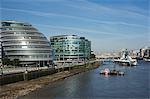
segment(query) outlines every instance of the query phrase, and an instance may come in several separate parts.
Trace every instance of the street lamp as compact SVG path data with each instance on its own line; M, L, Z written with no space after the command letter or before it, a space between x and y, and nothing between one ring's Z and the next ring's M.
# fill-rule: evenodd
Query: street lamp
M39 63L37 64L38 66L38 71L39 69Z
M1 75L3 75L3 66L1 64Z
M26 73L27 71L27 64L25 65L26 67Z
M28 73L27 68L27 64L25 65L26 69L23 75L24 79L24 80L28 80L28 74L27 76Z
M47 66L48 64L48 70L50 67L50 63L48 61Z

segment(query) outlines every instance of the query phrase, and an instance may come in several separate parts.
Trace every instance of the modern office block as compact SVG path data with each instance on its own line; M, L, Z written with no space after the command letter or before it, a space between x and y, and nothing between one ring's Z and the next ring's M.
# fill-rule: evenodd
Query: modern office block
M82 62L86 60L89 60L90 59L91 49L91 42L88 40L84 38L86 37L80 37L76 35L58 35L60 36L56 36L50 37L50 41L53 49L54 49L55 55L55 61L63 61L61 62L66 61L64 62L75 61Z

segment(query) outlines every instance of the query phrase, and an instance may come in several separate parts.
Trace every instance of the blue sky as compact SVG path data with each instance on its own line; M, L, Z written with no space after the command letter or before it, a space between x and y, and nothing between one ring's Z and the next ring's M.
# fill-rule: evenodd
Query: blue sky
M123 48L134 49L138 49L145 46L150 46L150 23L149 25L150 19L150 0L0 0L0 20L15 20L27 22L31 23L35 27L41 32L45 34L47 37L56 35L69 34L69 35L74 34L85 37L90 40L91 40L92 44L92 50L97 51L112 51L117 50Z

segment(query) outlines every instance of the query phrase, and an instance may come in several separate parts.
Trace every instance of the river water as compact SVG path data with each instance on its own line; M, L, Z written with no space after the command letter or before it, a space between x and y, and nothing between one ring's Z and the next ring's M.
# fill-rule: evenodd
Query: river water
M45 87L30 93L27 95L23 97L18 98L21 99L70 99L74 98L79 99L77 98L92 99L149 99L150 95L150 62L139 61L137 66L133 67L130 67L115 65L113 63L109 62L105 64L94 70L89 71L76 75L75 75L64 80L59 81L51 85L49 85ZM118 70L124 71L126 75L122 76L108 76L100 75L99 73L103 68L108 68L112 69L115 68Z

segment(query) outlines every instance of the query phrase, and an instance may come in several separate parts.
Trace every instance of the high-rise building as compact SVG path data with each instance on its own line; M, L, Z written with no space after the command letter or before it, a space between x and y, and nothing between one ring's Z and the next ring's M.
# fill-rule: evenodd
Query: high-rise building
M90 59L91 51L91 41L90 41L86 39L84 38L86 37L80 37L76 35L58 35L60 36L56 36L50 37L51 44L53 49L54 49L55 55L55 59L56 61L69 62L75 61L78 62L82 62L86 60L89 60Z
M144 58L150 59L150 47L147 47L145 50L144 54Z
M145 50L146 49L142 48L140 50L140 57L143 58L144 56Z
M33 65L46 66L52 64L52 51L50 43L45 36L41 33L35 28L31 25L32 24L22 22L14 21L1 21L0 30L1 52L0 50L1 54L0 57L3 58L7 58L11 60L18 59L21 63L19 64L26 65Z

